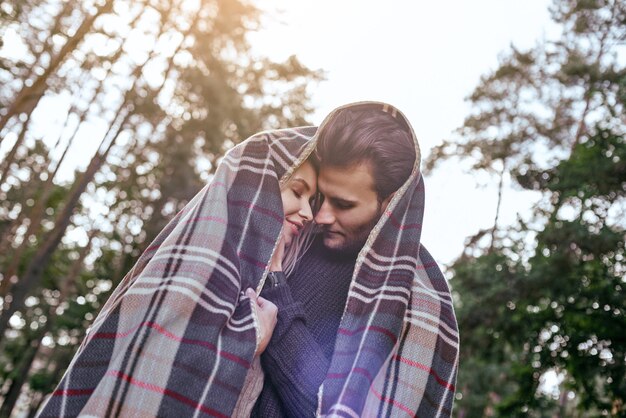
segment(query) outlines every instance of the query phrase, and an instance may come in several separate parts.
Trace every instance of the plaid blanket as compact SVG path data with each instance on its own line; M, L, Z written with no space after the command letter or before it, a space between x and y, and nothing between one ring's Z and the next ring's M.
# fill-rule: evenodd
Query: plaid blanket
M103 417L123 416L228 417L232 415L241 394L248 394L263 376L246 380L249 369L261 373L260 368L251 367L257 344L258 325L249 300L242 292L248 287L260 288L280 234L284 218L279 186L312 150L314 126L260 133L248 139L228 152L221 162L214 177L161 232L118 286L99 314L60 383L41 412L40 417L98 416ZM242 404L237 411L250 410Z
M261 368L253 363L258 326L249 301L241 292L248 287L261 288L282 227L283 218L279 187L314 148L316 127L261 132L231 150L221 163L213 180L167 225L114 292L93 325L59 385L42 412L41 417L76 416L246 416L263 380ZM418 157L411 176L395 195L358 257L328 376L319 391L319 416L450 416L458 363L458 332L448 285L435 262L420 242L424 203L424 188L420 172L418 140L414 140ZM412 130L405 117L395 107L375 102Z
M409 122L398 109L383 103L364 102L351 104L346 106L377 105L392 115L413 134L416 150L416 162L411 176L395 194L358 256L345 310L339 329L331 365L325 381L319 391L318 415L328 416L357 417L363 416L392 417L412 416L427 417L451 416L458 365L459 341L457 323L447 282L434 260L420 241L424 208L424 184L421 177L419 145Z

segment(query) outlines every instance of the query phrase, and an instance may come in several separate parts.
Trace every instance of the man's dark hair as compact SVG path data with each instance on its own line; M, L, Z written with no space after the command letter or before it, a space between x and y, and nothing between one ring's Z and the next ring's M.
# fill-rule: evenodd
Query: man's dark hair
M415 145L409 127L400 114L396 116L382 110L384 105L358 105L336 111L318 133L317 153L322 166L344 167L364 163L371 164L378 199L380 203L398 189L407 180L411 173L416 159Z

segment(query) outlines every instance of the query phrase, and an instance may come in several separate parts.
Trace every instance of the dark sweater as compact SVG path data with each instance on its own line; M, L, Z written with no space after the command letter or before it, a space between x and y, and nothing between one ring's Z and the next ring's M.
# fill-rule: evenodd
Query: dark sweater
M261 295L278 306L278 321L269 345L261 357L261 362L266 376L262 393L256 403L252 413L252 417L303 417L314 416L317 408L317 392L325 378L333 352L338 327L342 317L356 257L342 257L328 251L324 247L321 239L316 239L288 280L287 284L264 290Z

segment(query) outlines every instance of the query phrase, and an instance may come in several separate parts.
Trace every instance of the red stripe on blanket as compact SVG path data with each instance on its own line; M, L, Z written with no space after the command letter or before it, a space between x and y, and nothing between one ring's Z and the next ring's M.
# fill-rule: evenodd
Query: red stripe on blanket
M362 332L365 330L370 330L378 332L388 337L395 343L398 337L388 330L384 328L376 326L366 326L356 329L358 330L353 331L343 328L339 328L338 332L341 334L351 336Z
M360 368L356 367L358 368L354 368L350 371L355 373L360 374L366 377L370 383L370 385L373 380L371 374L367 369L363 368ZM331 374L327 374L327 378L332 379L340 379L346 377L350 373L329 373Z
M132 328L124 333L95 333L92 338L107 339L124 338L135 332L142 326L146 326L155 330L165 336L178 342L194 345L199 345L217 352L217 348L214 344L199 340L188 339L179 337L168 331L159 325L150 321L146 321L133 328ZM220 351L220 356L237 363L248 369L250 368L250 363L246 360L231 353L224 351Z
M416 266L417 269L419 270L423 269L427 269L435 267L438 267L438 264L435 262L431 263L429 263Z
M366 377L370 383L373 381L373 378L368 370L364 368L354 368L353 371Z
M415 229L420 229L423 225L420 223L406 224L404 225L399 221L397 219L393 214L392 212L388 211L387 210L386 214L390 219L393 225L400 230Z
M257 212L267 215L283 223L284 217L282 214L278 214L270 210L263 208L245 201L231 201L228 205L243 207L250 208Z
M360 351L361 352L367 352L376 356L381 360L384 360L387 356L383 353L382 353L377 349L370 347L363 347L359 350L360 349L344 350L337 350L333 352L334 357L335 356L351 356L355 354Z
M191 399L169 389L160 387L155 385L140 381L120 372L116 370L107 371L107 375L117 377L125 380L135 386L168 396L201 411L216 417L225 418L229 418L228 416L199 404Z
M265 269L267 265L267 264L261 262L252 257L249 256L242 252L239 252L238 255L240 258L248 262L257 266L258 267Z
M206 191L207 191L215 187L226 187L226 184L224 182L214 181L216 182L212 182L206 187ZM180 216L184 213L194 208L192 207L187 207L186 205L186 207L180 210L175 216L175 218ZM145 252L149 252L155 250L159 248L160 244L159 244L148 247L145 251ZM202 194L203 191L198 192Z
M416 416L416 411L411 410L410 408L395 400L384 396L378 392L372 387L370 387L371 392L382 401L385 402L390 403L395 406L401 409L405 412L410 416L412 417Z
M64 390L60 389L53 392L52 396L81 396L93 394L94 388L90 388L92 389L68 389Z
M436 381L442 386L449 390L453 391L455 390L455 386L451 384L436 374L436 372L432 369L427 366L422 364L405 358L395 354L394 359L402 362L409 365L423 370L428 372L435 377Z

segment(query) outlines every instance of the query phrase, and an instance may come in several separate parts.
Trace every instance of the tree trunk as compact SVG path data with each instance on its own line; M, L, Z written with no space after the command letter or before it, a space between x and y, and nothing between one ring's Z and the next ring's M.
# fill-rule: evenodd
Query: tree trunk
M3 280L0 284L0 296L5 297L9 288L12 277L16 274L23 254L29 244L29 237L39 231L45 210L47 205L48 199L54 188L53 180L71 144L71 140L52 173L49 173L42 191L42 195L37 198L34 206L28 215L29 223L27 230L24 235L21 243L14 251L12 255L10 264L5 271ZM19 216L18 219L23 219L23 216Z
M35 418L36 415L42 403L45 398L44 394L39 392L37 392L32 395L30 403L29 408L27 412L27 418Z
M47 265L65 233L74 210L83 192L92 180L95 173L99 170L123 129L131 114L131 109L129 109L117 129L107 148L102 153L98 150L83 175L75 182L74 186L70 192L68 201L58 216L53 229L34 255L21 279L14 285L10 305L4 309L0 317L0 338L4 335L9 320L14 313L23 308L25 299L31 290L39 284L43 271ZM102 143L104 143L115 124L114 122ZM120 107L116 119L120 116L124 107Z
M84 261L92 246L93 239L99 231L94 228L89 232L87 244L80 250L78 259L73 263L64 281L58 285L60 290L59 299L59 303L63 302L68 298L72 288L76 286L77 279L84 266ZM54 311L51 307L48 316L49 320L53 321L56 317Z
M8 280L3 280L8 286L14 288L7 308L7 298L5 298L4 308L0 317L0 338L3 336L12 315L23 307L26 296L40 282L43 271L47 265L54 251L59 244L66 230L70 223L70 219L80 197L105 160L131 115L134 108L133 100L136 96L136 89L144 67L157 53L155 49L144 62L133 70L132 76L134 80L132 86L127 90L114 118L97 151L85 172L75 183L69 194L68 202L58 216L53 229L38 250L26 269L22 278L14 285ZM171 8L167 13L163 14L162 18L159 36L163 33ZM102 146L106 144L109 134L116 131L105 150L101 151ZM123 120L116 126L116 122L124 112Z
M17 374L15 372L15 377L12 381L7 393L4 394L2 406L0 408L0 417L9 417L19 397L22 388L28 377L28 373L34 360L42 341L43 336L47 330L47 323L40 334L30 342L28 347L18 366Z
M75 183L69 194L68 202L58 216L53 229L37 251L27 267L23 276L13 287L10 280L3 280L8 286L14 288L10 298L5 298L4 308L0 317L0 339L4 334L13 313L23 308L25 298L31 290L40 282L43 271L47 265L54 251L59 244L70 222L71 217L80 197L95 174L99 170L130 117L134 108L132 100L136 97L136 90L138 82L141 78L142 70L157 52L153 50L146 60L135 68L132 75L134 81L131 87L127 91L99 148L85 172ZM91 19L90 27L97 16L112 7L111 0L108 0ZM105 150L101 151L102 146L106 144L109 134L115 132ZM124 112L123 120L116 127L116 123ZM161 16L163 20L168 16L169 12ZM164 28L164 23L160 27L162 35ZM85 27L86 21L81 27Z
M11 278L16 274L20 261L22 255L28 245L28 240L30 236L37 233L40 227L45 211L48 199L54 188L54 179L58 171L74 141L77 133L81 125L86 119L89 113L89 109L92 107L103 88L104 79L96 89L90 101L85 110L81 114L78 122L61 156L55 165L53 170L48 170L48 176L44 184L41 196L36 199L36 203L28 215L30 222L22 242L14 252L12 256L12 260L5 272L4 279L0 284L0 296L4 297L9 289Z
M12 117L21 113L29 107L34 109L45 92L49 78L63 62L68 54L75 49L92 27L96 19L101 15L110 12L113 7L113 0L108 0L99 6L94 14L86 18L72 37L68 39L57 55L51 58L50 63L41 75L35 79L31 86L24 86L10 105L6 114L0 118L0 132L5 127L7 123Z
M10 416L11 412L14 407L23 386L27 379L30 368L40 352L41 342L46 333L52 329L55 323L56 316L54 307L50 306L48 312L48 320L44 326L36 339L36 343L32 345L20 364L20 370L16 379L12 382L8 392L5 396L5 400L0 409L0 417ZM89 234L87 243L80 251L78 259L74 261L66 278L60 286L59 304L67 299L83 267L85 259L89 252L94 238L98 231L94 228Z
M52 56L52 49L54 45L52 41L54 35L60 31L62 20L76 5L74 1L67 1L59 13L55 17L52 27L47 35L46 39L43 43L43 47L38 51L34 51L31 44L30 50L33 55L32 65L29 66L28 73L24 76L24 80L28 80L33 75L41 57L46 53Z
M52 372L52 382L59 382L64 372L71 361L73 357L73 352L68 350L64 350L59 356L50 361L53 361ZM39 396L35 396L34 400L34 404L30 404L30 409L28 414L28 418L34 418L41 408L43 404L47 399L47 393L38 393Z
M494 224L491 230L491 240L489 250L489 252L492 252L494 248L496 238L496 234L498 226L499 217L501 206L502 199L503 187L504 176L506 168L506 161L504 158L502 161L502 168L500 172L500 177L498 189L498 195L496 211L494 222Z
M22 209L16 218L4 229L0 233L0 254L4 254L10 247L12 241L16 235L17 231L22 224L26 218L25 209Z
M585 120L590 111L591 101L596 89L593 85L588 85L584 93L585 99L585 105L580 117L580 118L572 145L571 150L573 153L574 148L579 144L582 137L587 131ZM604 56L607 36L612 29L610 25L605 28L605 29L599 41L600 45L595 61L595 64L599 66ZM617 2L614 2L612 9L612 16L615 17Z
M29 113L26 119L22 125L22 128L18 136L16 141L11 149L3 161L4 167L0 175L0 188L8 176L13 162L17 153L25 138L26 133L28 129L29 123L31 119L31 113Z

